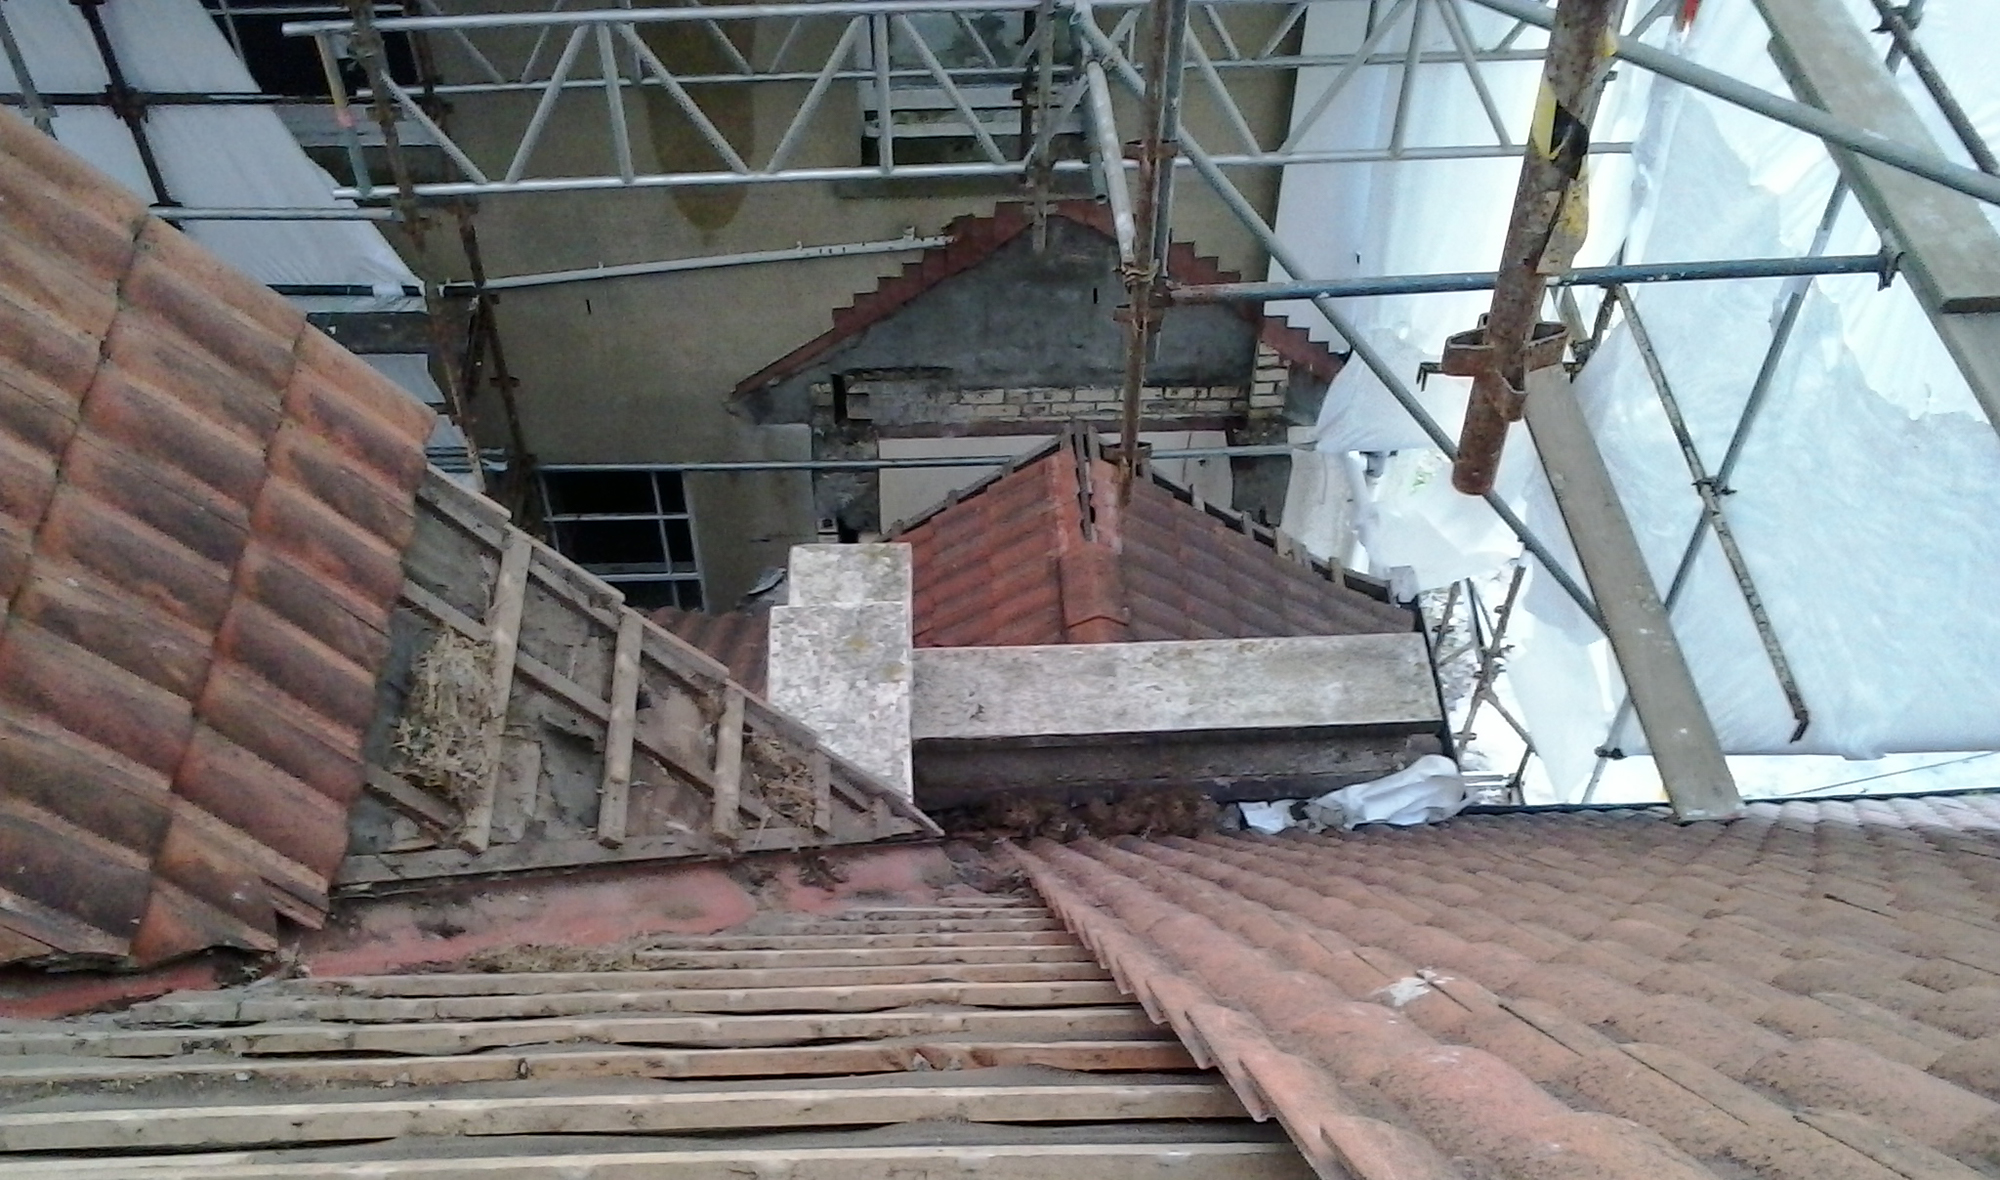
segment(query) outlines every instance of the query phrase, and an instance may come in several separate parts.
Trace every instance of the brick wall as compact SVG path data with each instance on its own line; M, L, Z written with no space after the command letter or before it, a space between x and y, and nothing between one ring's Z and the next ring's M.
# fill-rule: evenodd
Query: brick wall
M847 379L843 413L847 422L872 423L877 429L981 424L1061 422L1073 419L1107 420L1122 413L1121 391L1112 388L1040 387L962 391L923 387L922 383L905 379L877 381L851 378ZM1253 391L1242 386L1176 386L1147 388L1140 409L1147 420L1243 420L1256 415ZM834 411L837 397L833 382L816 382L812 388L816 418ZM1282 386L1278 386L1275 407L1283 408Z
M1291 381L1291 369L1271 345L1260 341L1257 347L1253 380L1248 392L1247 403L1248 415L1253 421L1279 417L1284 409L1287 390Z

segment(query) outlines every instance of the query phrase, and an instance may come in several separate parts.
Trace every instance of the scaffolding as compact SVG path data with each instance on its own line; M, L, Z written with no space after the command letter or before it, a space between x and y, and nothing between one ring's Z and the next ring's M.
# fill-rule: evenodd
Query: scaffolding
M1875 273L1883 284L1908 277L1983 404L2000 408L2000 338L1951 299L1951 245L1920 219L1898 216L1883 192L1916 192L2000 205L2000 167L1922 47L1920 5L1873 0L1892 43L1889 70L1907 61L1975 166L1945 157L1907 123L1780 96L1644 44L1639 34L1681 7L1663 0L1624 24L1608 0L1369 0L1370 24L1352 53L1310 55L1299 48L1299 31L1311 7L1362 0L830 0L634 8L628 4L481 12L475 4L350 4L348 12L284 25L317 48L350 168L335 192L351 209L174 209L162 185L162 215L199 218L353 217L400 222L412 235L448 212L456 221L475 270L467 279L438 287L432 300L467 300L471 337L455 350L455 408L469 419L484 388L501 397L509 441L520 468L528 468L523 436L491 303L500 290L542 281L584 281L613 271L490 279L478 268L471 202L539 194L997 176L1019 184L1040 222L1058 184L1086 181L1109 204L1126 289L1123 443L1116 453L1128 476L1140 462L1138 405L1164 308L1205 302L1308 300L1583 613L1613 638L1634 696L1658 679L1621 640L1645 624L1603 609L1634 594L1653 595L1643 569L1618 574L1586 557L1587 586L1568 573L1547 545L1490 487L1507 421L1568 399L1566 382L1544 398L1523 394L1567 352L1579 364L1616 315L1637 337L1664 410L1675 424L1700 514L1675 576L1656 606L1660 621L1678 602L1694 557L1713 533L1756 620L1758 632L1800 733L1811 723L1807 705L1726 519L1724 497L1793 328L1800 303L1816 276ZM1824 244L1844 194L1837 191L1806 257L1574 268L1544 251L1559 218L1565 186L1586 154L1631 151L1590 135L1590 108L1613 58L1823 139L1888 245L1877 255L1825 256ZM1291 166L1524 157L1515 230L1500 267L1486 273L1315 280L1231 176ZM1646 337L1626 285L1784 276L1792 282L1750 399L1723 461L1710 468L1681 426L1671 385ZM1466 335L1458 362L1478 390L1463 437L1427 411L1398 371L1347 320L1341 300L1366 295L1495 290L1492 315ZM1281 283L1177 286L1163 272L1178 181L1197 177L1289 279ZM131 126L144 155L144 113L151 105L270 102L267 95L148 93L113 84L101 95L38 93L0 9L0 41L20 86L2 96L47 129L51 112L77 102L110 106ZM1422 65L1457 65L1479 101L1491 137L1455 144L1412 146L1405 131ZM1339 151L1307 147L1338 95L1369 66L1401 72L1388 143ZM1837 7L1815 0L1812 19L1760 4L1795 90L1810 100L1832 75L1862 68L1841 56L1860 36L1833 45L1811 22L1850 27ZM1516 142L1484 71L1500 63L1537 62L1572 122L1560 144ZM710 167L644 172L637 164L625 102L636 93L658 93L709 148ZM1463 737L1483 707L1532 740L1499 700L1506 619L1511 615L1519 576L1490 619L1480 612L1473 588L1454 586L1436 630L1440 644L1464 600L1480 622L1473 629L1477 666ZM786 87L801 93L782 135L749 155L714 122L700 98L732 88ZM606 171L537 167L553 111L567 94L601 99ZM870 161L811 167L795 162L834 94L849 95L865 110ZM1234 89L1248 78L1326 79L1311 107L1276 134L1247 117ZM452 135L449 108L499 95L532 100L531 113L503 146L474 149ZM976 158L950 162L911 160L898 119L921 91L931 116L955 121ZM1734 804L1718 759L1688 773L1665 768L1669 791L1685 815L1723 814ZM696 29L729 67L671 69L644 36L650 27ZM1584 473L1603 466L1586 430L1540 448L1548 466ZM422 179L405 162L397 128L412 125L454 174ZM1183 108L1196 94L1226 131L1227 146L1206 147L1185 126ZM1006 87L1018 105L1018 133L997 135L979 96ZM391 76L382 39L409 37L422 71L415 83ZM1594 330L1580 323L1566 292L1579 285L1606 291ZM372 171L362 139L367 122L376 125L390 168L383 184ZM1602 756L1617 757L1635 701L1626 701L1606 737ZM1481 41L1468 6L1508 18L1506 31ZM1594 517L1570 531L1630 537L1622 518ZM778 32L746 52L729 30L747 23ZM996 15L1032 31L1016 43L986 31ZM665 259L629 272L653 273L705 265L701 260ZM680 470L777 469L772 463L674 465ZM246 9L240 0L208 0L225 21ZM1867 62L1869 86L1889 82L1880 60ZM1427 24L1446 37L1449 51L1427 48ZM1225 454L1282 453L1282 448L1225 448ZM897 244L855 243L853 253Z

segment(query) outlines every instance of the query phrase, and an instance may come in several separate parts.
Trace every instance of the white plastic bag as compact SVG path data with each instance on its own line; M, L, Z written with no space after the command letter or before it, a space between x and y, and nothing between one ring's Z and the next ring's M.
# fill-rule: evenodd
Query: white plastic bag
M1456 814L1468 803L1465 787L1457 765L1441 755L1427 755L1405 769L1377 780L1345 787L1310 800L1304 808L1307 825L1320 830L1337 827L1346 831L1367 823L1385 823L1401 826L1438 822Z

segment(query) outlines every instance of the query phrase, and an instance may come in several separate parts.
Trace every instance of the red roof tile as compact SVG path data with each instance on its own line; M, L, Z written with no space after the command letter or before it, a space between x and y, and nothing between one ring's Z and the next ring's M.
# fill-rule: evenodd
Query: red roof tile
M726 666L732 678L755 695L762 697L767 693L767 657L769 638L769 616L767 612L735 611L716 615L667 607L655 610L650 616L652 620L682 639L709 654Z
M882 321L945 280L981 265L1032 225L1027 205L1003 202L990 217L963 216L945 227L952 242L926 251L918 260L906 264L900 274L884 278L874 290L858 294L849 306L832 311L832 328L739 383L733 394L740 397L793 377L869 326ZM1231 305L1246 319L1259 325L1259 339L1292 366L1330 382L1341 366L1341 358L1281 317L1263 315L1258 305ZM1170 279L1179 284L1206 285L1241 281L1240 273L1221 269L1214 258L1197 254L1192 246L1177 241L1170 246L1165 268ZM1086 199L1054 202L1050 214L1089 228L1108 239L1115 236L1110 213L1106 205Z
M325 909L329 877L346 850L346 807L361 784L361 748L413 516L432 413L315 331L287 302L218 261L16 116L0 112L0 609L0 960L58 954L152 963L216 944L268 950L279 914L313 923Z
M1194 504L1183 491L1162 480L1140 482L1124 509L1115 504L1115 468L1100 457L1079 468L1073 442L1055 446L964 493L892 537L912 545L914 638L917 646L944 647L1399 633L1416 626L1413 613L1381 600L1382 587L1363 577L1330 569L1324 561L1279 555L1277 534L1234 513ZM750 612L708 614L663 608L652 615L656 622L729 666L737 679L761 694L764 690L769 616ZM1086 487L1093 520L1090 537L1082 525Z
M1273 1109L1322 1175L1872 1178L1990 1175L2000 1154L2000 928L2000 797L1965 796L1752 806L1734 823L1679 826L1660 810L1462 816L1448 824L1307 838L1223 837L1032 846L1019 857L1039 891L1156 1018L1171 1023L1200 1059L1216 1061L1252 1110Z
M915 633L917 646L974 646L1388 633L1413 629L1411 612L1377 599L1379 589L1349 574L1337 585L1325 563L1279 555L1276 534L1233 514L1198 506L1165 481L1139 481L1127 506L1117 506L1114 465L1096 455L1081 463L1072 443L1059 446L948 504L895 536L912 545Z

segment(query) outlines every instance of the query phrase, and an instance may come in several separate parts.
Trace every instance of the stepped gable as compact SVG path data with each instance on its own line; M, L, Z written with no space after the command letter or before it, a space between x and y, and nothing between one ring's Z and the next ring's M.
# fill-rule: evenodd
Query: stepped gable
M1197 503L1189 492L1157 476L1136 483L1129 505L1116 504L1116 468L1085 441L1073 438L1026 460L891 534L912 546L915 640L918 646L974 646L1398 633L1417 627L1413 613L1386 601L1386 589L1369 578L1332 569L1274 531L1227 510Z
M901 273L884 278L873 290L857 294L851 305L832 311L832 328L737 384L733 396L744 396L796 375L872 325L883 320L945 280L977 267L1033 225L1027 204L1003 202L987 217L966 215L951 222L944 231L954 239L949 244L927 250L918 260L905 264ZM1289 365L1329 382L1341 367L1341 358L1281 317L1264 315L1256 305L1232 304L1239 314L1260 327L1259 338ZM1241 274L1220 269L1213 257L1198 255L1188 243L1173 242L1169 250L1166 269L1171 280L1183 284L1204 285L1241 282ZM1097 201L1068 200L1052 203L1049 215L1067 219L1111 239L1114 233L1108 208Z
M2000 1153L2000 796L1973 795L1751 804L1736 822L1679 825L1662 809L1466 815L1443 825L1293 838L1242 836L1032 845L1018 856L1040 894L1156 1019L1171 1023L1198 1062L1219 1067L1254 1115L1275 1115L1323 1177L1764 1177L1805 1180L1993 1175Z
M0 959L146 965L214 945L266 951L277 946L277 918L318 925L347 842L347 810L363 783L362 742L375 710L375 677L390 648L385 626L399 590L432 413L316 330L285 300L229 268L148 211L138 199L11 113L0 112L0 681Z

